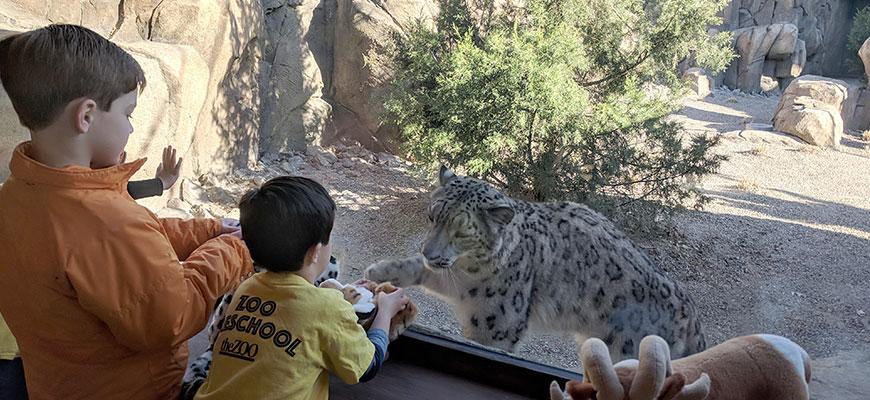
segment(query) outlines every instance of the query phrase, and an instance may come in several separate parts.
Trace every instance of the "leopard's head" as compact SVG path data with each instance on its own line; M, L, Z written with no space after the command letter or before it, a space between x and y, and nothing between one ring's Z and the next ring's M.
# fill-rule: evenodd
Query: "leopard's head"
M455 175L451 170L442 166L439 175L440 186L432 193L428 214L432 226L423 245L423 254L432 268L450 268L461 269L471 273L476 273L492 264L492 256L498 252L503 244L504 233L514 219L516 202L486 182L469 177Z

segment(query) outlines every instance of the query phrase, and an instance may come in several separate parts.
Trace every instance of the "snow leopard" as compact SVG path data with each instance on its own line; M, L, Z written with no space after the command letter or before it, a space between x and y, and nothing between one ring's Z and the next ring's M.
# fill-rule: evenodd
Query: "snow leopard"
M668 342L675 357L682 357L704 350L706 345L698 313L683 287L671 278L606 217L582 204L570 202L528 202L509 197L485 181L459 175L442 166L438 186L432 193L428 210L431 226L420 253L409 258L381 260L365 270L365 278L379 282L389 281L400 287L421 286L451 304L461 325L463 336L481 344L512 352L529 330L573 334L578 344L590 337L597 337L607 343L614 361L635 357L641 340L648 335L658 335Z

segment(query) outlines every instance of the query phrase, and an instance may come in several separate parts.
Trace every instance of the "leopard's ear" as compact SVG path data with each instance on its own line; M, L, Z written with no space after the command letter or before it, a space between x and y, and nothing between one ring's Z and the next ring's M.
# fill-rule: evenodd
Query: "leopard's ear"
M442 164L439 171L439 181L441 186L443 186L456 177L455 173L444 165Z
M501 205L492 207L485 210L487 217L493 220L502 225L506 225L510 223L513 219L515 215L515 212L513 208L507 205Z

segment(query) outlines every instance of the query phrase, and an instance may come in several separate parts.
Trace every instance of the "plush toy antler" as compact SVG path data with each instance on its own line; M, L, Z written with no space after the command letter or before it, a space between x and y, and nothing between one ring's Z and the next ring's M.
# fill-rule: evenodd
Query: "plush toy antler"
M773 335L753 335L732 339L701 353L671 362L668 344L659 336L648 336L640 343L639 360L626 360L612 366L607 347L601 340L593 338L586 341L581 348L581 356L585 373L585 382L569 381L564 393L554 381L550 388L551 400L584 400L596 398L602 400L740 400L758 399L779 400L809 400L808 385L810 378L809 356L800 346L785 338Z
M551 385L551 399L556 400L570 399L577 400L596 399L603 400L703 400L709 389L709 380L705 373L691 385L685 385L685 377L681 374L672 374L669 347L664 340L656 336L648 336L640 343L639 360L628 360L613 366L605 343L599 339L591 338L581 346L581 357L585 373L586 382L569 381L566 386L567 396L558 397L555 393L559 391L558 386Z

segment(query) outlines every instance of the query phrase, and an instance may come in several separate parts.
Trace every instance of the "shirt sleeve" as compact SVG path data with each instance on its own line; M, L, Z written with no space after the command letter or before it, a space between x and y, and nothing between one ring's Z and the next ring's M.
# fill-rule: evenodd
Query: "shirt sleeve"
M217 219L195 218L190 219L170 218L163 218L159 220L178 258L185 261L193 251L209 240L220 235L221 227L221 221Z
M129 181L127 185L127 190L130 196L134 199L139 199L158 196L162 195L163 191L163 182L158 178L151 178L153 179L134 181Z
M214 238L192 252L184 263L178 261L157 220L146 223L119 223L110 230L94 236L106 239L89 241L70 258L65 270L82 307L104 322L118 341L130 349L139 350L166 348L177 345L198 333L205 325L216 298L237 284L243 275L250 272L252 268L249 254L241 240L228 236Z
M385 356L389 340L386 332L381 329L370 329L367 335L369 339L375 347L375 353L371 363L368 369L360 379L360 382L366 382L374 378L377 374L382 366Z
M340 293L336 291L333 311L328 311L335 314L333 326L328 327L324 335L325 339L322 343L325 363L328 369L347 384L356 384L369 368L375 353L375 346L369 339L364 329L358 324L356 315L351 305L340 297Z

